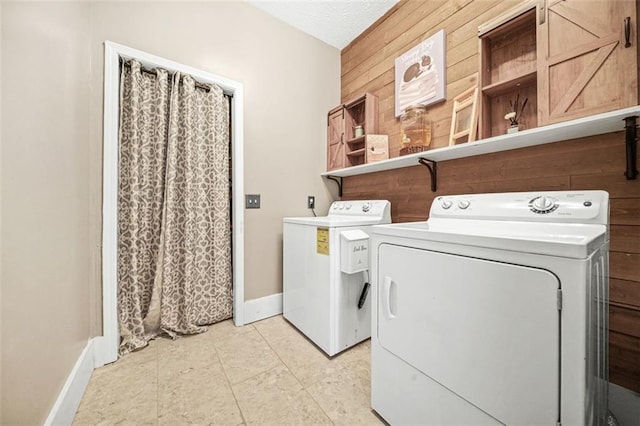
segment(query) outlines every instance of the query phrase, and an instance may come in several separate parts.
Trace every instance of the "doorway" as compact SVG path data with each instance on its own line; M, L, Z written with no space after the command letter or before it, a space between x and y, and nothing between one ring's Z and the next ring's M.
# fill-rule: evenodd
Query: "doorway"
M233 319L236 326L244 325L244 246L243 231L244 227L243 184L243 87L241 83L118 44L106 40L105 45L104 96L103 164L102 290L103 334L96 349L96 367L117 360L119 333L117 309L117 253L118 249L117 230L118 192L118 140L120 81L119 60L135 59L148 69L158 67L170 71L188 74L200 82L216 84L232 97L230 110L232 119L231 139L232 177L232 242L233 310Z

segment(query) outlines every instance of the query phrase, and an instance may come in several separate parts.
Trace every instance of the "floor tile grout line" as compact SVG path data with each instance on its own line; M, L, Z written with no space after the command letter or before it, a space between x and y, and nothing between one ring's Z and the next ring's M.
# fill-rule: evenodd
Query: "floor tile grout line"
M294 332L305 340L306 340L313 349L319 352L322 356L326 357L329 362L331 362L337 358L337 356L332 357L328 356L319 348L303 333L296 329L293 325L286 321L285 320L285 324ZM308 388L302 383L298 377L280 357L276 349L273 348L270 343L266 336L262 336L267 343L272 349L291 373L298 381L304 389ZM307 384L310 386L312 386L321 381L323 379L319 378L313 380L313 382ZM257 327L256 326L256 330L262 335Z
M242 412L241 408L233 391L233 388L227 374L219 354L216 342L221 339L212 339L213 346L217 359L220 364L221 369L227 383L231 391L242 420L242 425L247 423ZM156 394L157 406L157 419L156 424L159 424L160 402L159 395L160 397L160 351L158 346L156 353L157 369L157 390ZM180 338L172 339L170 344L179 344ZM242 327L249 327L255 329L252 324L248 324ZM233 337L235 337L232 335L221 340L227 340ZM207 333L208 331L201 334L197 334L193 336L203 335Z
M296 380L302 389L305 389L304 385L302 384L300 380L294 373L287 364L281 357L279 353L277 351L271 344L267 338L263 335L257 327L256 328L256 329L262 338L269 347L280 361Z
M226 369L219 352L216 340L214 339L213 345L216 352L216 355L221 366L224 375L228 385L230 389L239 412L243 423L247 426L249 424L243 412L242 408L239 403L238 399L230 379L229 378ZM244 326L250 326L255 330L254 324L248 324Z
M256 326L256 329L263 339L276 355L280 360L289 372L295 379L301 387L304 392L315 402L318 407L327 418L332 425L336 425L335 424L329 415L324 409L321 404L317 401L300 380L297 376L290 368L287 364L280 356L274 348L269 341L260 331ZM297 331L292 329L293 332ZM289 327L293 327L289 325Z
M329 420L332 425L336 425L336 424L331 417L325 410L320 403L308 390L309 389L304 388L305 391L310 397L318 406Z
M243 379L240 381L233 384L239 384L256 377L267 372L279 367L279 365L276 365L263 371ZM288 366L287 366L273 349L255 327L254 326L255 331L257 331L260 336L274 353L278 359L282 364L283 365L289 370ZM221 360L221 366L222 364L224 370L224 365ZM225 373L226 375L226 370Z

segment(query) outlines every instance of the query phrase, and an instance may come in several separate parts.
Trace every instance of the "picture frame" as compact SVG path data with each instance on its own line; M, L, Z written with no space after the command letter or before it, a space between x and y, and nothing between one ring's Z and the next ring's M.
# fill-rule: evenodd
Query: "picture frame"
M446 30L442 29L416 46L395 59L395 116L399 117L409 105L421 104L426 106L446 100Z

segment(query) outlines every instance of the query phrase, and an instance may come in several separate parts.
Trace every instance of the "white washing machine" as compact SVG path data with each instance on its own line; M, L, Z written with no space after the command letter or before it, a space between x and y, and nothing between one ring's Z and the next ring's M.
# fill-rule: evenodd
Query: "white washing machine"
M369 252L369 232L372 225L390 223L390 202L381 200L363 201L337 201L332 204L326 217L291 217L283 219L283 316L330 356L371 337L371 322L370 299L367 284Z
M434 199L428 221L375 226L372 235L372 407L390 424L473 425L583 425L606 424L608 367L607 359L608 295L608 193L601 191L516 193L446 196Z

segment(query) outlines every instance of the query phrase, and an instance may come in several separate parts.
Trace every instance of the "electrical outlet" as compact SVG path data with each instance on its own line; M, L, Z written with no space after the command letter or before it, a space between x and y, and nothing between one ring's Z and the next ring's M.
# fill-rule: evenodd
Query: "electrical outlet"
M315 207L315 196L308 196L307 207L309 209L314 209Z
M260 198L260 194L245 194L245 208L248 209L259 209L261 200Z

